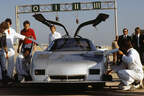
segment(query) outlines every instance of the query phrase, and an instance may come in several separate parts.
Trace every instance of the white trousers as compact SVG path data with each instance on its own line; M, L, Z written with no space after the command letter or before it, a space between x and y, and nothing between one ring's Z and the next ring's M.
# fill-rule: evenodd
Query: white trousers
M120 66L113 66L111 67L114 71L117 72L118 75L119 77L125 85L129 85L132 84L135 80L141 81L143 79L143 72L142 71L130 70L129 69L124 69L124 66L122 66L120 65ZM123 64L122 64L123 65Z
M143 73L141 72L137 72L134 70L122 69L124 70L119 70L118 73L119 78L120 78L125 85L130 85L131 84L136 80L141 81L143 78Z
M7 72L9 77L12 78L14 74L13 75L15 65L14 60L15 53L14 49L9 49L8 52L8 57L9 55L7 62Z

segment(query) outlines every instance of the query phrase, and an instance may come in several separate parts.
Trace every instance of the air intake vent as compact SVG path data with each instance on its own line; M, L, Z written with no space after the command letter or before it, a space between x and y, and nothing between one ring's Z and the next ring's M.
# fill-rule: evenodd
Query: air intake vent
M51 79L85 79L85 76L84 75L81 75L77 76L50 76Z
M100 73L100 69L89 69L89 74L92 75L99 75Z
M43 69L36 69L35 71L35 75L45 75L45 70Z

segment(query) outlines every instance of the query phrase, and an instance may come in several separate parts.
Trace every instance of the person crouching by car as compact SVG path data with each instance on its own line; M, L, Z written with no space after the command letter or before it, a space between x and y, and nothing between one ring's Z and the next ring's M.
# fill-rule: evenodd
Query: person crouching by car
M8 29L8 25L7 22L2 22L0 25L0 80L5 80L7 75L6 64L6 60L7 58L8 60L8 52L6 40L6 34L4 33L6 29L7 30ZM5 59L5 52L6 53L6 57Z
M21 53L17 56L16 61L16 72L17 74L15 76L16 81L20 82L21 81L24 79L26 80L24 81L30 81L31 79L30 73L30 69L31 55L31 49L27 48L26 48L23 53Z
M143 72L143 68L140 58L140 56L136 49L133 48L130 40L127 39L122 41L123 46L121 47L123 51L124 50L126 53L125 55L120 49L118 53L120 55L121 55L122 60L122 64L123 64L125 68L121 69L117 71L119 77L122 81L123 82L119 85L120 89L124 90L128 90L131 89L132 86L137 86L141 84L139 83L143 80L144 76ZM137 84L134 82L138 82Z

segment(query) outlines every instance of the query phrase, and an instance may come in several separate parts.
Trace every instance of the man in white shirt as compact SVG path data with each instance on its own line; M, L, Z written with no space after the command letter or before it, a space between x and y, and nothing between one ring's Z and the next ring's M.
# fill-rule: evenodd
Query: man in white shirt
M139 53L133 48L132 49L132 45L130 41L131 40L126 39L128 40L124 40L122 41L123 43L122 49L126 51L127 53L125 54L121 51L119 50L118 54L121 55L122 59L122 64L126 67L123 69L121 69L117 71L119 77L122 81L122 82L119 87L124 90L128 90L131 89L131 88L135 81L139 81L138 85L139 84L141 84L139 83L143 80L144 76L143 71L143 66L142 66Z
M53 24L50 28L51 32L49 35L49 45L53 40L61 38L61 34L58 32L56 32L56 28Z
M25 38L26 37L17 33L16 32L13 28L11 28L12 21L10 21L12 20L8 18L4 21L7 22L9 28L7 28L9 29L5 31L6 36L6 40L8 49L8 64L7 69L9 78L12 78L13 76L14 67L15 63L14 65L14 59L15 51L13 46L14 42L15 37L16 38L24 40Z

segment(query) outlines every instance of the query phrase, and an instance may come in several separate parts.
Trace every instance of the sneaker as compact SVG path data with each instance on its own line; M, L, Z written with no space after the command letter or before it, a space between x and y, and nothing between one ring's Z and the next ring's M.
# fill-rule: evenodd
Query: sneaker
M126 91L131 89L132 86L130 85L125 86L127 85L125 85L121 82L119 85L119 89L122 90Z
M140 84L136 84L138 85L134 85L132 86L136 89L140 88Z
M136 89L141 88L143 88L143 80L139 81L133 83L133 87Z
M119 87L120 90L122 90L124 85L122 82L121 82L118 87Z
M123 85L122 90L127 91L131 89L133 87L130 85L126 85L128 86L124 86Z
M135 80L133 84L132 82L133 88L138 89L136 88L140 88L140 81Z

